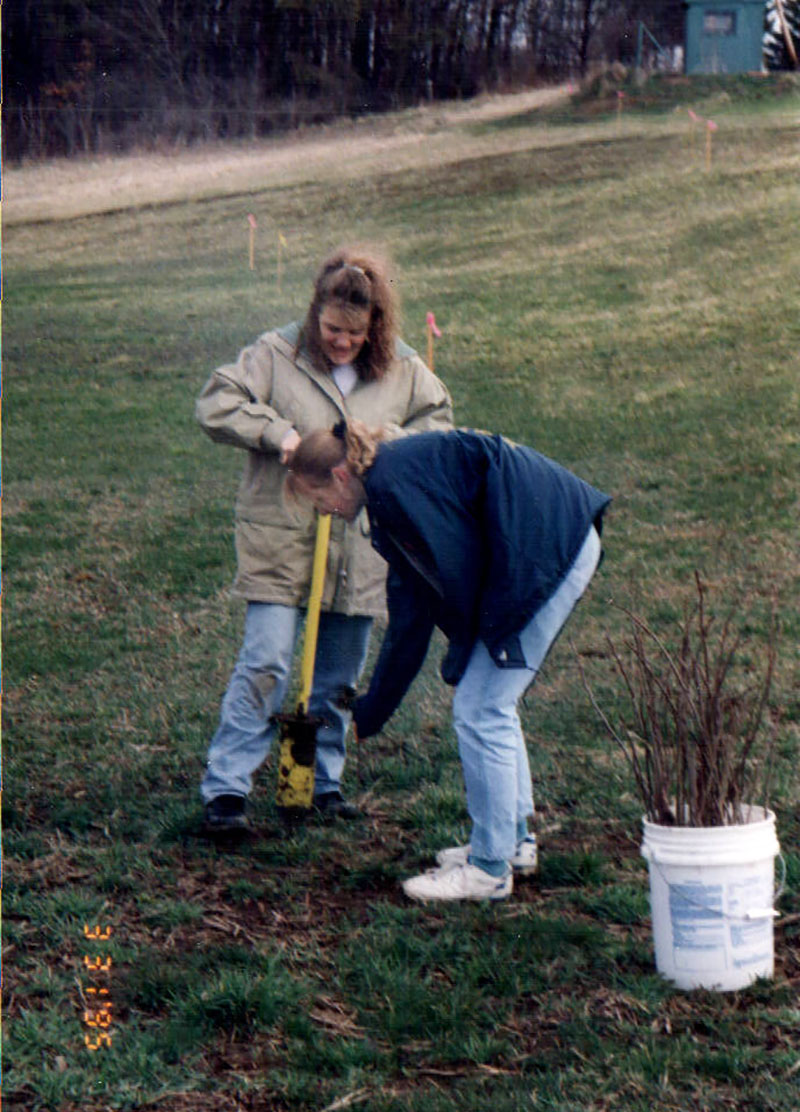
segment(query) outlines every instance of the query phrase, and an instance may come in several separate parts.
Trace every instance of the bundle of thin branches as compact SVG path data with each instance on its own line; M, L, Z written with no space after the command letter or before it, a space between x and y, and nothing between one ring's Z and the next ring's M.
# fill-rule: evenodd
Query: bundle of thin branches
M630 767L648 819L664 825L715 826L746 822L746 808L760 798L766 806L772 735L764 739L762 725L774 673L776 654L776 607L767 643L764 675L746 685L741 669L734 668L744 639L734 628L733 609L719 627L706 606L707 589L696 572L697 602L685 613L676 647L671 650L643 619L622 606L630 624L631 636L620 648L607 638L609 653L626 692L629 711L615 725L600 707L580 665L584 686L610 737L619 745Z

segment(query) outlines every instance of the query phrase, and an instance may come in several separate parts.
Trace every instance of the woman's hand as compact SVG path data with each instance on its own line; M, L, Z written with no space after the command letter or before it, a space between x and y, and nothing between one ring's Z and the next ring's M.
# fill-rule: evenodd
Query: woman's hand
M281 441L280 452L280 463L286 466L290 465L293 454L300 442L301 438L295 429L290 429Z

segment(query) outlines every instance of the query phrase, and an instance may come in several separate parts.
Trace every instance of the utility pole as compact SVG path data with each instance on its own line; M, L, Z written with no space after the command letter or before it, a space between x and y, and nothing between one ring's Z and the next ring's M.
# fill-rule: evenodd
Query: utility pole
M788 52L795 68L798 68L798 57L793 38L786 18L782 0L775 0L775 6Z

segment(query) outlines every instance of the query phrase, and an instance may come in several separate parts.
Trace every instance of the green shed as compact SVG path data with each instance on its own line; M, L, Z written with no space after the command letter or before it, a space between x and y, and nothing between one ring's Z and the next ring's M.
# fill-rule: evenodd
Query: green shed
M765 0L686 0L686 74L711 74L761 71L763 67L763 41L765 22Z

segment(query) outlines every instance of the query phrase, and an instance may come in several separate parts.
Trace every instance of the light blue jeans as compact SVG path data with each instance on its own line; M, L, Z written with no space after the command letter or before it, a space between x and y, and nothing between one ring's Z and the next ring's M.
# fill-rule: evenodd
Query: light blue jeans
M514 855L520 831L534 811L532 784L527 752L516 704L535 677L548 652L597 568L601 549L599 536L593 526L570 570L550 599L543 605L519 635L528 668L498 668L483 642L478 642L454 694L453 713L466 790L468 810L472 821L471 858L477 865L506 862Z
M205 803L222 794L249 795L255 771L266 760L277 731L272 717L282 709L289 681L298 632L304 612L294 607L250 601L246 609L244 641L221 705L219 726L211 742L201 792ZM307 712L322 719L317 735L315 794L339 790L345 758L345 738L351 715L337 705L344 687L355 687L365 663L372 621L369 617L321 613L314 678Z

